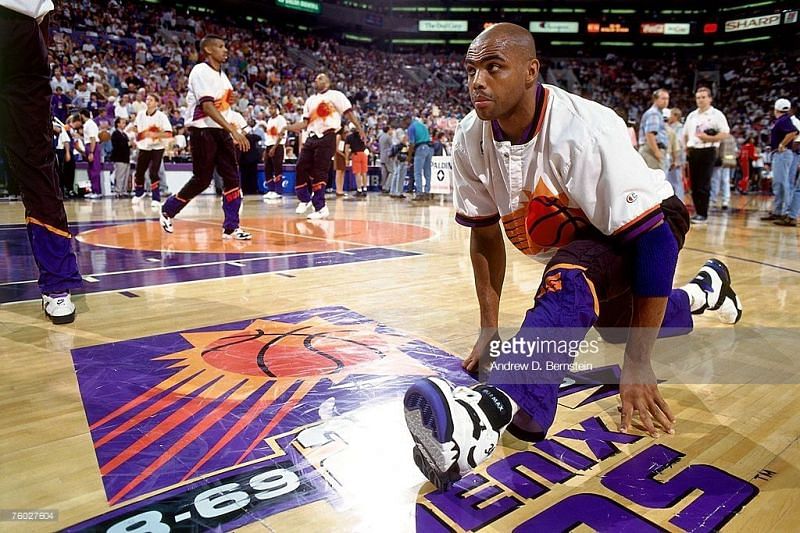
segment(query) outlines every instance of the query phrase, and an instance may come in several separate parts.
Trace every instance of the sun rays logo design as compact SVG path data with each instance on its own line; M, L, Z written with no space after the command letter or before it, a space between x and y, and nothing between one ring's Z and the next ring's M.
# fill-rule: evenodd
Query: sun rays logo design
M320 403L338 391L342 382L370 376L402 377L431 375L435 372L400 349L414 339L367 320L336 323L323 316L306 316L301 320L256 319L231 330L229 325L144 339L91 348L90 372L76 354L76 366L108 500L112 505L145 493L226 468L266 458L274 451L264 443L270 436L315 422ZM170 353L142 357L142 351L154 350L152 344L166 345ZM89 372L95 381L107 381L102 388L91 390ZM337 404L348 406L347 398ZM360 406L351 400L351 408Z

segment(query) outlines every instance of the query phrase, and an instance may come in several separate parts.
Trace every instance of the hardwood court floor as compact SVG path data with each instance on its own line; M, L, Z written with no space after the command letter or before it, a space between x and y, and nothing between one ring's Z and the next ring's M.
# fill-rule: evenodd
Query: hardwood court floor
M800 486L800 373L796 365L800 301L800 244L797 229L779 228L757 220L769 199L737 196L733 211L713 214L707 226L693 229L681 254L676 283L685 283L709 256L719 257L729 265L746 313L737 328L722 327L713 317L697 317L691 343L668 352L657 365L675 363L661 388L678 418L677 435L652 439L637 431L631 439L615 433L617 396L600 375L563 389L558 416L545 445L533 447L506 436L488 464L448 493L438 495L414 468L400 401L404 388L418 376L440 373L456 382L469 383L450 354L462 355L470 349L479 328L466 229L457 226L448 201L417 206L372 194L367 201L330 200L333 220L313 225L294 215L294 202L266 204L255 198L246 198L242 223L254 233L254 242L221 244L219 199L201 196L175 221L176 235L162 236L150 208L134 211L126 200L68 202L87 289L75 297L79 314L74 325L54 327L45 319L35 295L35 269L25 249L21 203L0 203L0 276L0 471L0 511L57 510L57 521L0 523L2 531L51 531L76 525L84 529L136 532L220 528L253 531L346 531L549 530L571 528L665 530L787 531L797 527ZM539 283L542 267L510 248L500 319L503 327L518 327ZM620 352L606 346L600 371L613 376ZM323 342L292 343L291 332L305 328ZM271 367L268 381L248 356L257 352ZM258 335L278 339L264 359L264 340L249 352ZM122 511L94 520L114 508Z

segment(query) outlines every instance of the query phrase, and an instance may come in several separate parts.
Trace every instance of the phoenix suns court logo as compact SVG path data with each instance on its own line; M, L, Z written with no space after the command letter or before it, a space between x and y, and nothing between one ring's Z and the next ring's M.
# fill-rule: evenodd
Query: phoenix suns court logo
M474 383L461 369L459 359L438 348L341 307L329 307L73 350L73 357L104 487L110 506L149 494L151 496L70 528L114 531L227 530L324 500L334 512L379 495L382 502L407 500L408 488L423 482L410 459L411 440L404 427L400 398L412 381L427 375L440 374L458 386ZM666 484L652 477L678 462L684 454L661 445L644 447L641 437L616 433L599 417L592 416L527 450L505 449L446 493L435 493L429 484L422 485L416 503L416 527L425 530L475 530L483 527L569 529L564 517L601 529L608 524L592 521L605 516L632 527L656 527L605 495L574 493L565 498L558 489L612 462L614 466L603 470L602 483L607 493L625 496L645 508L681 506L693 487L704 492L671 521L677 526L694 531L699 523L719 528L757 493L752 485L711 466L691 465ZM570 376L561 389L561 408L576 410L616 394L619 367L605 367ZM630 459L620 462L620 453L638 445Z

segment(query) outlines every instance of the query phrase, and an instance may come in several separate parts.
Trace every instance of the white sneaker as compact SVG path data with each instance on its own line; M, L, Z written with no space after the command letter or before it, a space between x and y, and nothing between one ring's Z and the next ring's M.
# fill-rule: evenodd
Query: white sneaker
M131 199L131 203L134 204L139 204L143 200L143 196L138 196L134 195Z
M222 236L223 240L252 240L252 235L245 231L240 228L237 228L230 233L226 233L224 230Z
M152 209L160 209L162 204L161 203L161 202L156 200L152 200L150 205Z
M681 289L689 295L692 314L702 314L707 310L716 311L720 321L726 324L735 324L741 319L743 312L741 301L732 288L729 270L723 262L717 259L708 259L695 277Z
M493 453L501 433L511 421L517 409L516 404L504 393L495 387L487 385L478 385L473 388L460 387L453 389L449 383L439 378L425 378L414 383L405 394L404 403L406 424L416 444L413 453L415 462L422 473L440 490L446 490L455 482L488 458Z
M261 197L265 200L270 200L281 199L282 197L283 196L274 191L270 191L266 193Z
M305 214L308 209L313 207L311 202L299 202L297 207L296 210L296 214Z
M53 324L66 324L74 321L76 313L75 305L71 301L70 293L66 292L65 293L53 294L50 295L42 294L42 307L47 317L51 320Z
M318 211L315 211L307 215L307 219L314 220L318 220L327 218L331 215L328 208L329 207L325 206Z
M163 211L160 211L160 223L163 230L168 233L173 233L173 227L172 218L166 216Z

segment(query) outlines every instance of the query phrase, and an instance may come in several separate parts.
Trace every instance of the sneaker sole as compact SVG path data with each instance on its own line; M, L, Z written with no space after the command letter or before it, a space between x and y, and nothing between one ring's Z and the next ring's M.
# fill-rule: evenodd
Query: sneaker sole
M75 321L76 312L74 311L68 315L62 315L58 316L54 315L51 315L45 311L46 316L50 319L53 324L57 325L61 325L71 323Z
M454 483L462 478L457 471L457 465L453 465L448 472L443 473L437 470L426 458L418 445L413 447L413 458L414 462L420 471L436 488L440 492L444 492L450 489Z
M446 490L460 478L457 462L447 466L448 459L443 455L442 444L452 443L453 423L444 393L431 380L421 380L414 384L405 394L404 403L406 424L415 442L414 460L423 475L440 490Z

